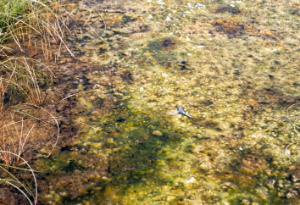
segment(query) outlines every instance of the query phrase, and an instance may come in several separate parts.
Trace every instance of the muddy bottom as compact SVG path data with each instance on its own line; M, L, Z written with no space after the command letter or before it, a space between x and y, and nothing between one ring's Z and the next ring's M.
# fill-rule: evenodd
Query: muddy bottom
M212 1L175 0L123 1L67 1L67 8L73 14L70 28L73 34L67 41L76 55L77 64L64 58L60 65L65 70L71 69L74 77L66 81L76 92L72 95L71 120L67 121L73 128L70 137L51 158L41 157L33 164L38 173L40 204L155 205L165 204L200 205L216 204L267 205L299 204L300 188L299 116L300 112L299 74L299 17L294 10L299 8L297 1ZM69 62L67 68L63 61Z

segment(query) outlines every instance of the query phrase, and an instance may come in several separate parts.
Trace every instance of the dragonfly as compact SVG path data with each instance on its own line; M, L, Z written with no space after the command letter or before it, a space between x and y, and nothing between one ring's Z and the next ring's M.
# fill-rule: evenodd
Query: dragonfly
M188 118L192 118L192 116L184 109L185 108L181 106L177 106L176 110L177 108L177 114L188 117Z

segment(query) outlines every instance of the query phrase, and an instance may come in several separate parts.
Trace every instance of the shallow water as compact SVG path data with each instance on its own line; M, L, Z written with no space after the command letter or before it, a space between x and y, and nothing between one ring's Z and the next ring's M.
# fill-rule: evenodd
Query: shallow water
M68 6L73 12L76 25L73 29L74 36L69 39L79 60L94 70L86 73L78 88L81 92L76 98L77 102L74 122L78 127L79 136L50 159L39 159L34 166L41 171L40 178L41 199L44 204L118 204L122 205L187 204L195 205L218 204L299 204L300 174L299 131L299 72L300 4L296 1L221 1L164 0L132 1L104 1L73 1ZM176 106L182 106L192 117L181 116L176 111Z

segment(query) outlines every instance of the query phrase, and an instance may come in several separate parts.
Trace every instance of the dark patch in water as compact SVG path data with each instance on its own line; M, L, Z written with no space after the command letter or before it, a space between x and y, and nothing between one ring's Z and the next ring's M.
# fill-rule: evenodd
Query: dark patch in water
M162 43L162 47L167 48L173 47L175 44L175 43L172 39L169 38L165 39Z
M6 107L14 105L25 102L26 98L26 94L20 91L20 90L13 86L9 86L6 91L5 93L4 91L3 102L4 106Z
M201 102L202 105L207 106L211 106L215 103L211 100L205 100Z
M116 122L118 123L122 123L126 121L126 119L121 117L117 118Z
M158 52L164 49L169 49L174 48L174 47L176 44L175 40L171 38L161 38L163 39L158 39L150 42L148 45L149 50L153 52Z
M223 20L218 20L212 24L215 26L217 32L221 32L226 34L229 38L232 38L241 36L245 34L245 25L239 22L237 22L229 20L225 20L221 19Z
M122 73L121 76L122 80L129 84L132 84L134 82L134 78L131 72L130 71L126 71Z
M210 120L206 120L208 121L204 121L203 124L204 127L218 131L222 131L222 129L220 128L218 123Z
M5 91L3 99L3 103L6 107L9 103L10 101L10 95L7 91L6 93Z
M300 8L293 8L289 10L289 12L291 15L300 16Z
M146 32L150 31L150 27L147 25L140 25L139 28L139 32Z
M67 164L63 169L64 171L68 173L73 172L76 170L81 170L84 168L78 164L75 160L70 160L70 162L69 160Z
M280 90L276 88L265 88L265 89L257 91L253 94L256 96L257 100L260 104L267 105L283 107L288 107L294 104L299 104L300 102L300 96L294 96L288 95L284 93Z
M106 48L99 48L98 53L100 55L104 54L107 50Z
M88 36L84 36L80 39L78 39L78 43L82 46L85 46L91 39L92 38Z
M86 75L82 75L80 79L82 84L83 84L84 88L85 91L91 89L92 88L92 84L91 84L89 79Z
M72 147L70 146L65 146L61 148L60 151L63 152L71 152L72 151Z
M97 98L95 101L94 105L96 105L94 106L100 109L102 109L104 105L105 100L102 98Z
M294 81L293 86L296 87L300 88L300 83L296 82L295 83Z
M151 41L148 45L148 47L146 50L152 53L153 58L157 61L156 62L162 66L167 67L178 67L178 54L175 52L173 52L173 48L174 49L176 45L176 41L174 39L170 38L162 38ZM180 67L182 67L184 69L188 66L181 63L180 62Z
M238 9L240 8L229 6L231 5L225 5L227 6L222 6L217 9L216 12L217 13L223 13L227 12L235 15L239 14L242 12Z
M182 71L188 70L189 68L188 62L186 61L180 61L179 64L179 69Z
M85 55L86 53L86 52L79 49L74 48L72 51L73 52L75 56L80 57Z
M122 23L125 24L135 21L136 21L136 18L131 16L125 15L122 17Z
M234 75L236 76L240 76L241 74L240 70L239 69L235 69L233 72Z
M269 74L268 76L270 80L274 80L275 76L274 78L274 75Z

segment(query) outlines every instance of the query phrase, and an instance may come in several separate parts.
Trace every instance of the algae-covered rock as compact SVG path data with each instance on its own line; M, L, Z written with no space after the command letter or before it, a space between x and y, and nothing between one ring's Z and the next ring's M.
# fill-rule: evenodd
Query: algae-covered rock
M156 130L151 133L155 136L158 136L159 137L163 135L163 133L158 130Z

